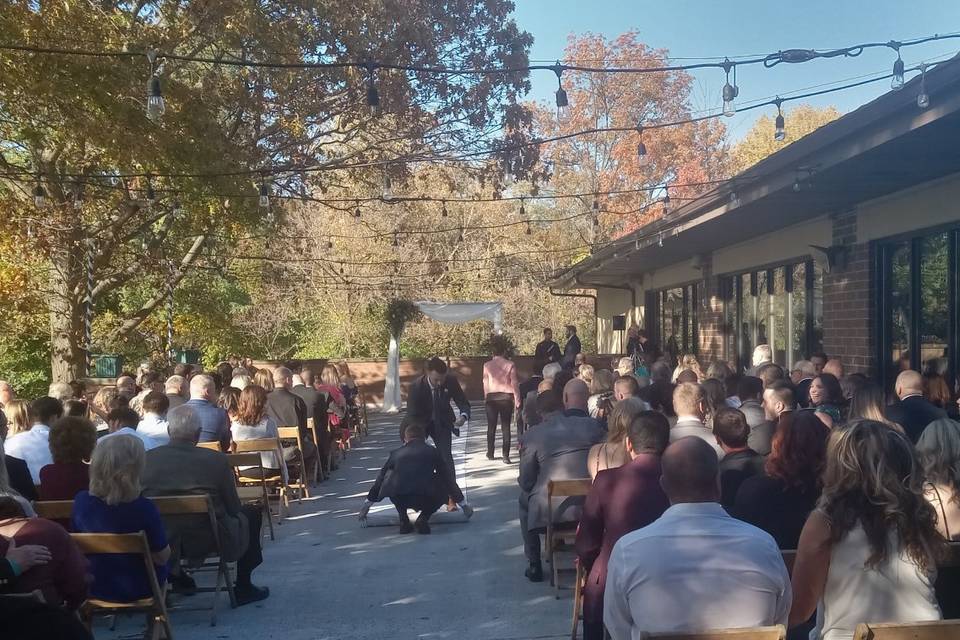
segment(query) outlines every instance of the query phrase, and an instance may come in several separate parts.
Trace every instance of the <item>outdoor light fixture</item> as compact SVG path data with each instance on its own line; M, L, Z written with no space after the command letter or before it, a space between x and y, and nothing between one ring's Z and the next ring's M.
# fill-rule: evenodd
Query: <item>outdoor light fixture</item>
M668 189L668 187L665 187L665 194L662 200L663 212L663 216L669 215L670 211L671 201Z
M361 216L361 210L360 206L359 201L356 201L355 206L354 217L358 220Z
M919 92L917 98L917 106L921 109L925 109L929 106L930 100L926 90L925 80L927 65L926 63L921 63L920 66L921 75Z
M43 186L38 180L33 192L34 198L34 203L36 208L41 209L45 207L46 203L46 192Z
M152 183L152 177L148 174L146 177L146 184L145 195L148 206L152 206L156 200L156 193Z
M529 221L526 224L526 229L525 231L526 235L532 235L532 229L530 224Z
M778 114L775 120L775 132L774 137L775 141L781 142L785 140L785 120L781 109L782 102L778 97L775 102L778 110Z
M522 197L520 200L520 205L519 214L521 218L525 217L526 212L525 211L524 200Z
M370 110L370 114L375 117L379 116L382 112L381 108L379 92L375 84L374 75L375 65L368 62L367 67L368 76L367 81L367 104Z
M447 218L449 214L447 209L446 202L444 201L442 202L441 217L446 218Z
M157 72L156 63L157 54L155 50L149 50L146 55L150 64L151 76L148 82L147 100L146 115L151 121L158 122L165 113L165 102L162 93L160 78Z
M739 89L736 85L736 65L726 59L723 66L726 76L726 82L722 89L723 109L723 115L729 117L735 115L736 111L734 101L737 97L739 93ZM731 84L731 71L733 71L733 81Z
M663 235L662 231L658 231L658 233L657 242L658 246L662 248L664 246L663 239Z
M897 58L894 63L891 81L891 89L894 91L898 91L903 88L905 81L904 77L905 69L904 63L900 55L899 46L896 48L897 54Z
M556 92L557 117L559 122L565 122L569 114L569 103L567 94L562 85L562 78L563 67L558 61L553 69L558 79L558 89Z
M393 193L392 180L388 174L384 174L383 178L382 189L382 200L389 201L393 199Z
M334 244L332 238L329 238L327 244L327 248L328 250L332 250L334 248Z
M265 181L261 181L259 188L259 197L258 204L261 209L266 209L270 207L269 189Z
M729 202L730 208L735 208L740 206L741 202L738 194L735 190L731 190L729 198Z
M642 125L638 125L637 129L640 138L637 147L637 153L638 163L640 166L644 166L648 164L649 160L647 152L647 149L643 140L643 132L644 130Z

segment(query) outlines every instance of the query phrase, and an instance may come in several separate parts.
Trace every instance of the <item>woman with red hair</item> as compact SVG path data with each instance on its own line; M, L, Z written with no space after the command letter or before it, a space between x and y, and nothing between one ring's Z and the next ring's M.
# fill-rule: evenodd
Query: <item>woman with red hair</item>
M772 440L771 452L765 463L764 473L747 479L740 485L730 514L771 534L781 549L796 549L801 531L808 516L815 506L821 490L820 478L825 462L829 431L814 412L808 410L784 414L781 418L778 429Z

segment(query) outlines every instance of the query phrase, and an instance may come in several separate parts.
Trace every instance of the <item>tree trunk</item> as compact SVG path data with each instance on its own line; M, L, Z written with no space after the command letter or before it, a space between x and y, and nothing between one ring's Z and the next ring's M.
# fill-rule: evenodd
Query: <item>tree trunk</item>
M81 274L82 254L61 250L54 250L51 256L48 299L50 312L49 319L51 346L51 381L56 382L68 382L79 379L86 374L86 355L83 343L83 297L75 295L76 287Z

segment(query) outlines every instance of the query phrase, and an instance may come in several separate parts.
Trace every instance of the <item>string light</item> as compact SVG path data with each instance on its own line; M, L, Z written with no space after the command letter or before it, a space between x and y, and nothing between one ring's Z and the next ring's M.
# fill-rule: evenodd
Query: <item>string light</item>
M731 117L736 113L734 102L739 93L739 89L736 84L736 65L730 62L729 59L725 59L723 68L726 75L726 82L722 89L723 109L724 116ZM731 69L733 72L733 82L731 85Z
M269 189L265 181L261 180L259 188L259 193L258 204L261 209L269 209L270 205L270 198Z
M449 216L446 204L446 200L442 202L441 216L442 218L446 218Z
M367 104L370 110L371 115L375 117L380 116L382 112L379 93L374 80L376 65L369 61L366 66L367 70L367 87L366 94Z
M562 85L562 73L564 68L558 60L556 64L553 68L558 80L558 88L556 92L557 120L561 122L566 121L569 115L569 102L567 94Z
M662 248L664 246L663 239L663 234L662 230L658 231L657 240L658 246Z
M526 214L525 210L524 201L521 197L520 203L519 214L520 218L524 218Z
M332 238L328 238L327 244L327 248L328 250L332 250L334 248L334 244Z
M649 163L649 159L646 146L643 140L644 127L640 124L638 124L637 129L639 136L639 141L637 147L637 152L638 164L641 166L645 166Z
M926 90L926 85L925 83L927 64L921 62L920 67L921 76L919 88L919 92L917 96L917 106L921 109L925 109L929 107L930 100Z
M773 103L777 106L778 112L775 121L775 130L774 137L775 141L781 142L785 140L785 121L782 110L782 101L778 96Z
M393 193L392 180L388 174L384 173L383 177L382 188L382 199L385 201L391 201L393 198Z
M529 220L526 224L526 228L525 233L527 235L532 235L532 230Z
M162 94L161 83L156 63L157 57L157 52L152 49L147 51L146 55L150 65L150 77L148 84L146 115L152 122L157 122L161 119L165 112L165 102Z
M146 179L146 183L145 196L148 206L152 206L156 200L156 193L152 181L152 176L149 174L147 174Z
M361 218L361 210L359 201L360 200L356 201L356 207L354 212L354 216L357 220Z
M46 191L45 189L38 179L38 180L33 191L34 200L34 204L37 209L43 209L46 205Z
M730 208L736 208L740 206L741 202L738 194L736 190L731 190L729 198L729 204Z
M669 215L671 208L671 201L668 189L670 187L664 186L665 194L662 200L663 212L663 216Z
M891 80L891 89L894 91L898 91L903 88L905 81L904 75L905 73L905 66L900 54L899 44L894 47L897 53L897 57L894 63Z

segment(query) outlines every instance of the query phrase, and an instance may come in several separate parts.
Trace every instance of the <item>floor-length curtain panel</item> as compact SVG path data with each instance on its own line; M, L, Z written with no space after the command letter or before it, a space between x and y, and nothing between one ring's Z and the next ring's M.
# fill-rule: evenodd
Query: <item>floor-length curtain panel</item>
M383 405L383 411L390 413L395 413L399 411L401 407L401 393L399 379L399 342L397 337L391 335L389 343Z

